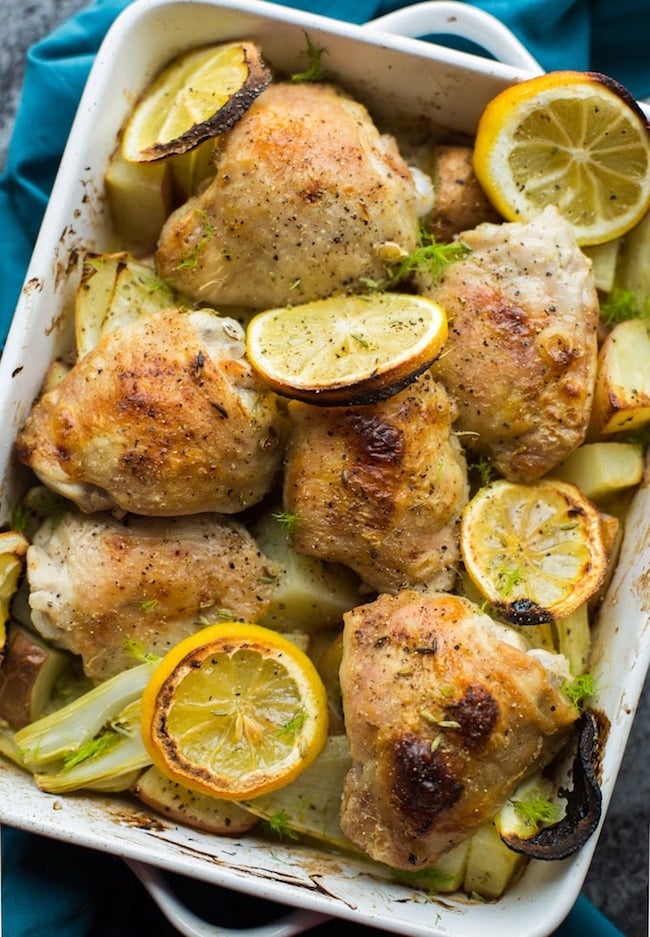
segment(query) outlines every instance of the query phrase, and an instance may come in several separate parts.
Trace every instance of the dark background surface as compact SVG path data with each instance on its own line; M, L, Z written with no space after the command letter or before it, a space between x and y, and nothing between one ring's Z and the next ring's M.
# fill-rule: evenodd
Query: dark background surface
M584 894L628 937L648 937L648 841L650 821L650 690L647 684L633 726L627 751L593 862L584 887ZM16 108L19 102L26 52L29 46L85 5L84 0L40 0L36 2L21 0L0 0L0 172L4 167ZM121 937L130 932L128 922L133 923L133 906L139 905L139 934L156 933L161 937L174 932L158 914L156 909L148 906L140 887L120 865L118 874L123 880L120 887L98 911L96 928L92 932L103 937ZM43 869L51 868L53 844L44 844L44 856L50 860ZM358 934L367 933L359 927ZM324 934L327 928L318 931Z

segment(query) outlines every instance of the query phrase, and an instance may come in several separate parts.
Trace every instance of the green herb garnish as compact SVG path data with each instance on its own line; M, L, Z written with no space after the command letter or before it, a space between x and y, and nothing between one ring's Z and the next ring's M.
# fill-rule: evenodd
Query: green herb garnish
M200 239L192 249L179 263L176 269L181 270L186 269L191 270L195 269L199 261L201 255L206 245L213 239L215 232L207 213L201 209L195 209L196 213L199 217L203 226L203 233Z
M63 770L69 770L83 762L99 757L115 745L120 738L120 733L113 730L108 730L85 743L74 751L68 753L63 760Z
M578 676L566 679L562 686L562 691L577 709L582 709L585 701L595 694L595 682L592 674L586 673Z
M605 326L611 327L620 322L635 318L650 318L650 301L640 305L637 295L630 290L615 288L600 304L600 317Z
M276 734L281 737L285 738L294 739L297 733L305 724L307 717L306 710L303 708L290 720L278 728Z
M447 266L465 257L470 252L470 248L461 241L457 241L449 243L437 243L434 236L421 228L419 235L419 242L415 250L392 266L389 277L390 285L395 285L413 273L422 273L429 274L434 280L438 280Z
M291 839L298 839L298 834L289 826L289 816L284 810L280 810L269 816L266 823L271 831L277 835L281 836L285 836Z
M290 80L294 83L319 81L321 78L322 60L322 56L326 53L325 49L317 46L313 43L309 35L305 32L305 36L307 44L307 49L308 65L305 70L292 74Z
M291 536L300 526L300 519L297 515L285 512L272 513L272 517L283 526L287 537Z
M544 797L532 797L522 800L515 800L512 802L516 812L528 827L535 829L558 822L561 818L563 814L563 808L558 804Z

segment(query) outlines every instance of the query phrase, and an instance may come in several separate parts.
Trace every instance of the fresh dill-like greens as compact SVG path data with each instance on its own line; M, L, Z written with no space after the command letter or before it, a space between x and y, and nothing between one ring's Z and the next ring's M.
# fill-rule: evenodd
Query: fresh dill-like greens
M114 730L107 730L96 737L84 743L77 749L66 754L63 759L63 770L69 770L81 763L98 757L114 746L120 738L120 733Z
M153 599L142 600L139 604L139 608L144 612L151 612L155 610L158 604L158 599L152 598Z
M307 44L307 51L308 63L307 68L302 71L294 73L289 77L292 83L310 82L316 82L321 80L322 62L322 56L327 53L325 49L314 44L311 39L308 33L304 33Z
M600 317L606 327L611 327L620 322L635 318L650 318L650 302L640 304L636 293L631 290L616 288L600 303Z
M60 523L69 507L69 502L59 495L43 486L36 486L30 489L15 507L12 515L11 524L12 529L28 536L45 520L50 520L53 529Z
M499 592L502 596L507 597L511 595L514 587L522 582L522 578L521 571L517 568L502 570L499 575Z
M196 214L199 216L203 227L203 233L201 237L188 254L183 257L178 264L176 269L181 270L186 269L191 270L195 269L199 261L201 255L205 247L214 237L214 229L207 213L202 209L195 209Z
M292 839L298 839L298 834L289 826L289 815L283 810L279 810L269 816L265 822L269 829L278 836L285 837Z
M534 797L532 796L523 800L513 800L513 805L516 812L521 819L525 822L527 826L537 829L544 826L556 823L560 820L563 814L563 810L562 806L544 797Z
M423 229L420 229L418 246L409 254L390 267L389 285L394 285L402 281L413 273L429 274L433 280L437 280L448 265L463 258L470 252L470 248L461 240L448 243L439 243L435 240L435 236Z
M131 638L125 638L123 642L123 647L128 656L141 663L155 663L160 660L160 656L152 652L146 652L143 644L138 640Z
M562 691L577 709L581 709L585 701L593 695L595 691L595 682L592 674L585 673L580 675L566 679L562 686Z
M300 525L300 519L298 515L285 512L274 512L271 516L283 526L286 536L288 537L296 531Z
M480 457L476 460L468 465L468 469L478 475L481 487L487 486L494 478L496 473L492 465L486 457Z
M303 708L289 721L278 728L276 734L279 736L291 739L295 738L296 734L305 723L307 716L306 710Z

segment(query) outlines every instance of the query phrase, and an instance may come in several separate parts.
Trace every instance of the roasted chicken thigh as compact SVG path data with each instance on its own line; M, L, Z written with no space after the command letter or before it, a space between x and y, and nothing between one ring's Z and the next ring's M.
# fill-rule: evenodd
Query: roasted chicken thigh
M197 301L214 304L239 304L256 309L300 303L359 288L362 278L379 279L385 275L385 252L411 251L417 245L419 197L414 177L401 156L393 138L379 133L365 108L336 87L326 84L277 82L268 87L224 138L216 158L216 175L207 189L173 212L160 235L156 260L159 273L179 290Z
M383 596L344 615L343 650L340 678L346 727L353 763L344 783L342 830L351 841L375 859L402 869L416 869L429 865L491 819L516 786L530 772L548 762L564 742L579 713L556 685L557 679L510 629L495 623L470 602L454 594L406 592Z
M468 450L487 457L502 476L514 481L531 481L551 470L584 441L589 421L596 372L598 304L591 264L578 247L570 227L553 207L548 208L529 224L483 224L459 236L472 250L467 257L447 266L441 281L424 291L444 307L449 318L449 335L444 352L432 368L456 401L459 410L457 427Z
M284 502L286 510L298 519L291 539L298 552L349 566L374 590L392 592L404 586L452 588L458 560L458 521L468 497L465 459L451 428L454 412L444 388L426 371L415 383L389 399L376 404L341 408L326 408L293 402L289 408L291 427L284 476Z
M174 516L212 511L235 513L260 500L272 486L282 458L281 422L275 396L258 383L244 356L243 332L237 323L205 309L188 313L164 309L105 335L94 349L81 358L61 382L37 402L17 440L17 454L47 486L76 503L82 511L117 509L145 515Z
M56 645L81 656L86 675L102 681L137 663L129 642L142 653L163 653L201 626L226 616L255 622L268 611L277 565L262 553L253 538L240 523L212 513L183 518L148 518L129 516L120 521L109 514L86 515L70 510L61 519L46 522L35 535L26 560L32 621L37 630Z

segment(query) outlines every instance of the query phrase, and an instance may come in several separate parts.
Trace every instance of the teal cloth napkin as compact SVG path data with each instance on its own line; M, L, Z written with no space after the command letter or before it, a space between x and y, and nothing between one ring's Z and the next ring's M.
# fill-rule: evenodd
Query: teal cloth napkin
M129 0L97 0L29 50L23 91L5 171L0 179L0 228L4 247L0 254L0 345L4 342L64 146L88 72L105 32ZM3 889L2 920L7 937L125 937L155 933L160 937L174 933L118 859L12 829L3 830ZM478 0L474 3L506 23L546 70L560 68L595 69L615 77L639 97L650 96L650 70L647 66L647 45L650 34L650 5L644 0L530 0ZM401 0L293 0L292 7L360 23L402 6ZM582 896L555 937L622 937L621 933ZM322 925L314 932L324 937L330 925ZM238 899L229 895L229 906Z

